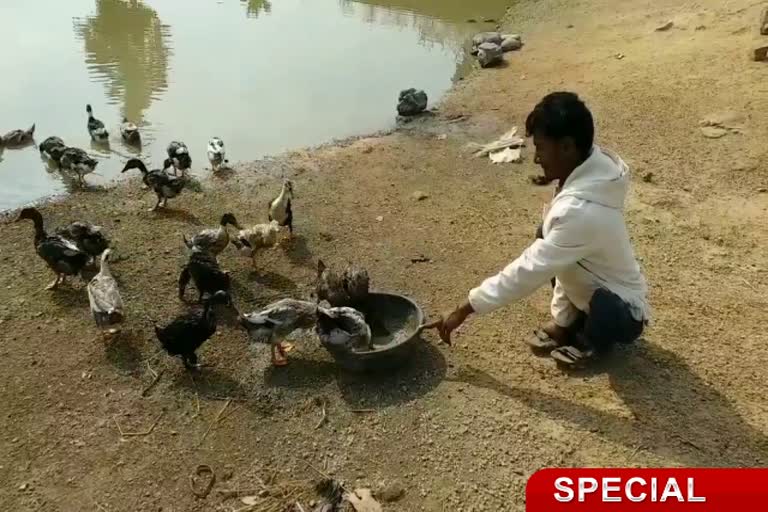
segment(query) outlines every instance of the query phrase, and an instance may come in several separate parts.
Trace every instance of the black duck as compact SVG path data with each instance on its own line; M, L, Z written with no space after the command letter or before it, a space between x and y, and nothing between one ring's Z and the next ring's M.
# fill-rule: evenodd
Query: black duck
M202 301L206 295L212 295L222 290L229 297L231 285L231 279L228 272L222 271L215 256L205 251L193 250L191 254L188 262L183 269L179 277L179 296L180 300L184 300L184 295L189 282L191 279L198 291L199 300Z
M17 222L26 219L33 221L35 230L34 243L37 254L41 257L56 275L56 279L45 288L49 290L56 288L65 281L66 276L76 276L87 266L91 259L88 255L80 250L73 242L57 235L49 236L45 230L42 216L36 208L25 208L20 213Z
M224 292L218 292L205 298L202 308L198 308L177 317L163 328L155 324L155 334L165 351L170 355L181 358L185 367L189 369L199 367L196 350L216 332L217 320L214 308L214 304L231 304L228 295Z
M185 176L178 177L169 175L165 170L155 169L150 171L140 159L134 158L128 161L121 172L125 172L133 169L138 169L142 174L142 180L145 185L153 190L157 197L157 204L148 211L154 211L161 207L166 207L168 199L178 196L187 184Z

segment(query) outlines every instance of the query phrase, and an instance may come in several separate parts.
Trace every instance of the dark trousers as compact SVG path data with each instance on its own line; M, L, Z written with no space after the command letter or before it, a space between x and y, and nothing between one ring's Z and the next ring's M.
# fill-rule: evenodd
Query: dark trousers
M599 352L609 351L615 344L628 344L640 337L644 328L644 322L637 320L632 316L630 306L617 295L607 289L599 288L594 293L590 301L589 314L582 313L576 323L568 328L574 334L578 344L593 348ZM543 238L542 225L539 225L536 234L536 238ZM555 277L551 281L553 289L555 285Z

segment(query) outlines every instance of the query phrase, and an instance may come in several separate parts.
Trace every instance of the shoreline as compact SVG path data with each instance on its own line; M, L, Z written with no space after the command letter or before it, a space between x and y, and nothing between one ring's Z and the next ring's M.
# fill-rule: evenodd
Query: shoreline
M83 283L73 282L54 293L41 290L52 276L34 253L30 223L0 222L0 324L8 336L0 346L0 370L10 382L0 392L7 413L0 417L0 457L13 462L0 468L0 479L11 483L0 495L15 511L55 504L53 511L81 510L108 502L111 510L230 510L242 505L227 490L268 491L263 504L277 507L282 491L296 488L306 508L318 467L349 485L402 496L383 506L388 511L499 510L524 511L526 479L543 467L627 466L660 467L758 466L768 459L768 414L760 385L768 350L763 325L768 285L766 163L763 139L768 123L757 107L768 100L764 64L748 61L760 8L744 0L705 0L694 7L671 0L641 6L631 0L545 1L516 4L505 20L505 28L523 34L524 49L507 55L507 66L477 71L454 85L431 120L375 137L361 136L238 166L238 172L204 183L205 193L183 192L164 213L148 214L154 196L134 177L106 192L83 192L40 208L50 227L80 219L100 223L113 238L119 260L112 267L128 310L125 331L107 344L97 339ZM529 352L522 341L549 315L549 287L497 313L472 319L449 349L428 332L409 366L391 375L356 376L341 371L310 336L298 336L287 368L270 368L268 353L251 350L234 317L223 315L216 335L198 351L207 367L192 379L176 360L160 354L151 329L189 307L176 298L177 275L186 258L181 237L215 224L224 212L232 211L243 225L261 222L284 174L294 177L296 238L260 255L255 268L228 248L219 259L232 273L234 302L245 313L284 297L308 297L313 288L318 258L335 267L352 261L369 269L373 288L408 295L431 317L457 304L470 288L505 265L531 242L550 188L531 186L527 175L539 173L526 147L522 163L497 165L467 155L467 142L489 142L522 121L546 91L569 89L583 96L596 118L598 143L618 152L632 169L631 192L625 207L628 228L648 281L655 322L639 344L618 351L602 365L580 374L565 374ZM714 140L703 135L700 122L718 112L739 113L739 129ZM206 500L189 493L189 478L199 463L211 466L218 479ZM111 419L118 418L124 431L144 432L163 412L155 431L138 439L120 439ZM318 399L325 403L326 422L318 427ZM224 419L215 421L227 399L233 400ZM671 30L655 31L670 20Z

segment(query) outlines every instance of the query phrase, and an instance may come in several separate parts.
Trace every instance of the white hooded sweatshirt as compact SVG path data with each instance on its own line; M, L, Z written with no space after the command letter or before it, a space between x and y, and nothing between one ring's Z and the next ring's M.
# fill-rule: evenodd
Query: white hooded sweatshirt
M589 302L596 289L604 288L616 294L629 305L633 318L639 321L650 321L650 308L647 301L647 285L633 251L623 215L624 200L628 189L630 173L626 164L617 156L594 146L590 156L568 177L559 193L553 198L543 224L544 239L538 239L500 273L487 279L469 294L470 303L477 314L485 314L531 294L553 277L557 278L551 305L551 313L558 326L567 327L575 321L580 311L589 314Z

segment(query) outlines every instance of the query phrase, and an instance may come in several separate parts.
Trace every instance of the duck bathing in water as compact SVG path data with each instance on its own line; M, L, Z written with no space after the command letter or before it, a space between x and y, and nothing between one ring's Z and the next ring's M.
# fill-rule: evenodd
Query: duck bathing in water
M11 131L0 137L0 146L4 146L8 148L18 148L34 143L34 139L35 123L29 129L25 130L18 129Z
M20 213L17 222L25 219L33 221L35 230L34 243L38 256L44 260L49 267L56 275L56 279L45 288L51 290L56 288L65 281L66 276L77 276L87 266L91 258L83 252L72 242L58 235L48 235L45 230L42 215L36 208L25 208Z
M87 129L92 139L97 142L103 142L107 140L109 135L103 122L94 117L92 108L90 104L87 104L86 109L88 116Z
M339 307L327 308L317 307L317 315L316 332L322 345L332 351L341 351L350 352L373 349L371 327L366 322L364 315L355 309L347 307Z
M83 149L72 147L67 147L62 153L59 162L60 169L73 172L78 176L78 183L81 187L85 186L84 176L94 172L99 162L91 157Z
M137 125L129 121L124 117L122 122L120 126L120 131L122 139L128 144L137 145L141 143L141 139L139 130Z
M63 140L56 136L52 136L45 139L39 146L39 150L42 155L58 165L60 168L60 161L64 152L67 148Z

